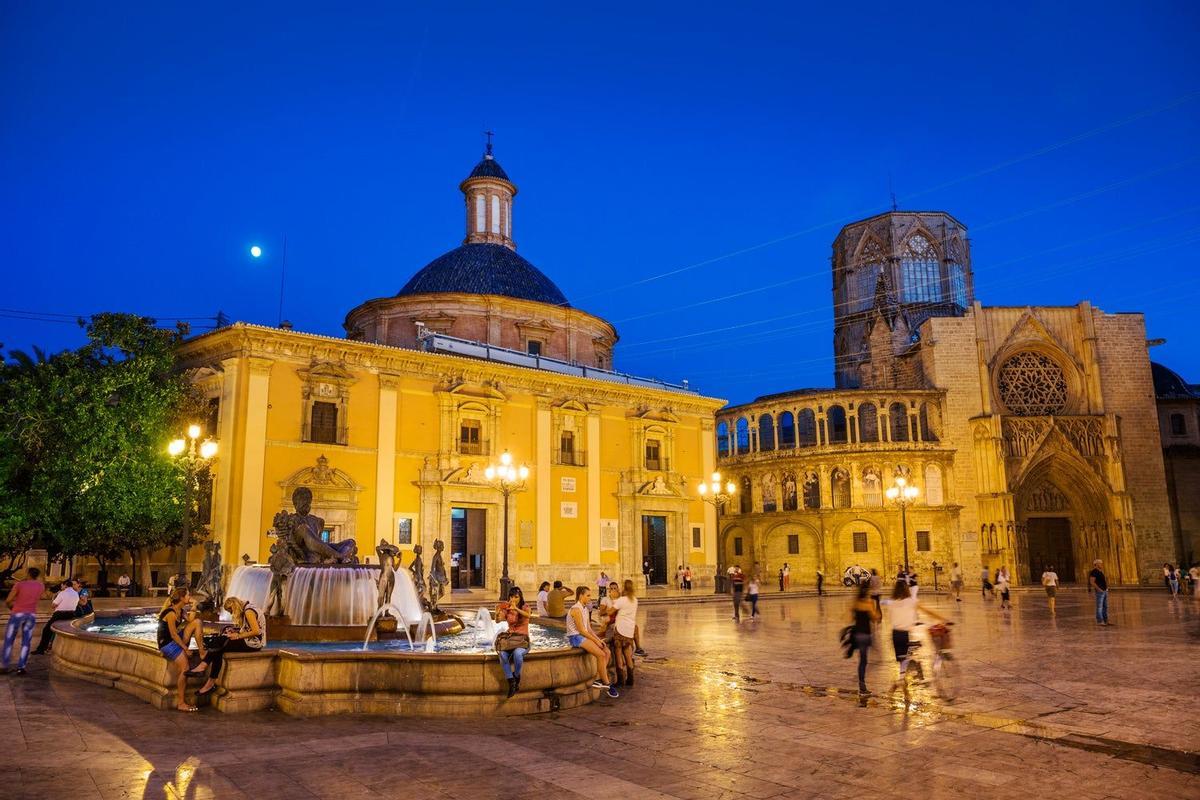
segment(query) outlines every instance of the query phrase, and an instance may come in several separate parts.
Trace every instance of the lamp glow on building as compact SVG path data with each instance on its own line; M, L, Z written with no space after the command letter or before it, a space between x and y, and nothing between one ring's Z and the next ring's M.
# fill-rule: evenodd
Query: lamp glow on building
M713 505L718 518L717 524L719 529L719 519L723 505L730 500L737 493L737 485L735 481L731 480L723 482L720 472L713 472L708 482L701 482L697 488L700 498L705 502ZM720 568L718 568L715 584L715 589L719 594L722 590L723 575ZM725 548L721 547L718 557L719 560L723 558Z
M509 574L509 514L510 498L513 493L524 489L529 470L526 465L515 466L511 454L506 450L499 456L499 463L490 465L484 470L485 478L502 493L504 504L502 575L500 581L500 601L506 601L512 584Z
M178 563L179 573L186 581L187 573L187 552L190 546L191 518L194 501L194 486L198 472L218 454L218 443L210 438L201 442L202 428L196 424L192 424L187 427L186 436L172 440L167 449L170 456L181 462L185 471L185 499L182 523L182 529Z
M893 485L886 490L885 494L888 500L897 504L900 508L902 525L902 534L904 561L904 570L909 571L908 540L907 535L906 510L908 506L914 503L919 493L918 487L909 485L905 476L899 475L895 478Z

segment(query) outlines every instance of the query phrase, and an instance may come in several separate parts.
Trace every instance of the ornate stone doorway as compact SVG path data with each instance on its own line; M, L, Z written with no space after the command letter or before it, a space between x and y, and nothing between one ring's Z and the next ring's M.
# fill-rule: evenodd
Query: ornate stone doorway
M1028 553L1026 561L1029 570L1028 579L1030 584L1036 585L1040 583L1041 575L1051 565L1062 583L1076 583L1076 571L1071 532L1071 520L1067 517L1032 517L1027 520Z

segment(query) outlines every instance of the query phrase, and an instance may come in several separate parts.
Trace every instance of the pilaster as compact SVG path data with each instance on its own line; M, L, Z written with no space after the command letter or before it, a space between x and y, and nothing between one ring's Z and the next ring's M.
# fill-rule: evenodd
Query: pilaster
M392 529L394 515L397 418L397 406L399 377L380 373L377 430L377 444L375 522L374 541L385 538L392 542L395 533Z
M600 526L601 480L600 454L603 452L600 439L601 435L600 414L594 410L588 413L585 443L590 455L587 459L586 473L588 521L588 563L595 565L600 563Z
M238 525L238 554L249 554L252 560L262 560L260 549L262 518L263 488L266 481L265 474L266 428L267 423L270 373L273 363L269 358L248 357L248 387L245 413L244 448L241 461L240 484L242 491L241 512Z
M552 417L549 399L539 397L536 404L535 441L536 456L535 466L536 541L537 564L542 567L551 563L551 447Z

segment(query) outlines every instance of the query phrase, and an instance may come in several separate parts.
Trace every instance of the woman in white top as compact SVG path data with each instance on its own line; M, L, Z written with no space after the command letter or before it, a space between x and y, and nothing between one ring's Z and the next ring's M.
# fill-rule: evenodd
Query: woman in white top
M614 698L619 696L618 690L607 682L609 655L606 646L592 630L588 622L588 605L590 601L590 589L584 585L576 588L576 601L567 614L565 622L568 641L571 647L581 648L594 657L597 669L596 678L592 684L593 688L606 689L609 696Z
M537 595L536 610L537 615L542 617L547 616L547 610L546 606L548 599L548 594L550 587L550 583L544 580L539 587L539 591Z
M911 633L919 623L919 611L944 623L947 619L918 603L905 579L896 581L891 598L888 602L893 645L896 659L899 667L899 679L893 686L893 691L903 682L910 658L909 647Z
M995 585L1001 596L1001 602L1000 609L1006 609L1011 608L1010 595L1010 580L1007 568L1002 566L997 571Z
M618 675L618 684L622 683L626 686L633 686L633 677L635 637L637 630L636 616L638 607L633 580L625 579L623 586L623 594L615 600L613 607L616 611L614 643L614 650Z
M1049 611L1052 615L1056 615L1056 595L1059 579L1052 565L1047 565L1041 577L1041 582L1045 589L1048 600Z

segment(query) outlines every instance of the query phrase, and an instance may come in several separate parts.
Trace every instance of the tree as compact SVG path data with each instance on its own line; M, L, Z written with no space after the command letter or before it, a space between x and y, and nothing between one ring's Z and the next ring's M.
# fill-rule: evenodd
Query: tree
M187 329L162 330L150 318L108 313L81 322L90 340L83 347L51 356L12 353L0 372L0 450L11 452L11 464L0 458L0 548L40 540L55 554L96 556L106 562L124 552L148 551L172 543L178 535L184 493L183 470L165 455L165 443L176 436L187 418L198 418L198 403L176 361L176 349Z

